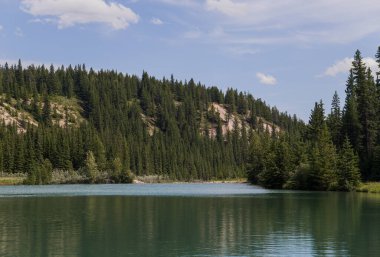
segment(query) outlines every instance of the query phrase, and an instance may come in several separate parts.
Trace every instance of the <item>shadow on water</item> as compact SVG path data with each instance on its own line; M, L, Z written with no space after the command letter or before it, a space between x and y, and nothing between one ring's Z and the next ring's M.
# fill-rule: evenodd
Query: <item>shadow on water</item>
M224 256L373 256L380 255L380 198L366 194L348 193L277 193L240 197L183 197L115 196L45 197L10 198L0 198L0 256Z

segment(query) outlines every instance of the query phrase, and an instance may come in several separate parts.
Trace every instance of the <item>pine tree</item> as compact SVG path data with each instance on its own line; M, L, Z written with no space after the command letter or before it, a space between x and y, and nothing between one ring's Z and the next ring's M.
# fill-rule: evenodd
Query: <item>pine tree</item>
M310 189L317 190L328 190L335 189L337 185L336 169L337 167L337 159L336 150L333 144L326 124L324 124L321 130L318 135L316 143L312 150L310 160L311 158L311 172L310 185Z
M86 157L84 171L83 169L84 174L89 180L91 183L95 181L95 180L98 175L98 165L97 165L95 157L92 151L88 151Z
M377 77L376 81L377 87L380 87L380 47L379 45L377 52L375 56L376 58L376 62L378 63L379 71L376 73Z
M377 128L377 121L378 119L376 115L378 110L377 111L376 92L376 87L369 68L365 74L366 76L364 83L357 80L357 92L359 120L361 125L359 154L361 161L361 167L365 178L369 177L369 173L374 146L376 138Z
M40 122L41 121L41 117L40 104L39 98L36 92L34 92L33 96L32 109L32 113L34 117L36 120L36 121Z
M363 86L365 84L366 80L366 67L360 52L358 49L355 53L353 62L352 63L352 70L356 89Z
M242 94L244 93L240 92L238 97L237 110L239 114L245 115L247 113L248 107L246 97Z
M216 139L219 144L222 144L223 142L223 129L222 122L220 116L218 116L217 119L216 135Z
M354 190L359 185L360 181L360 174L358 164L358 158L355 154L347 136L343 143L342 149L339 153L337 167L337 190L344 191L350 191Z
M45 94L44 99L43 108L41 118L42 121L45 126L50 126L52 125L51 114L51 109L49 97L47 94Z
M372 162L372 163L369 180L378 181L380 180L380 145L376 145L376 146L374 149L373 157Z
M359 121L359 116L357 104L357 99L354 81L354 77L352 68L346 84L346 95L345 104L342 117L342 130L341 134L348 137L355 151L359 152L360 142L359 138L361 129L361 125Z
M327 120L327 124L334 144L339 147L341 144L342 139L341 135L342 129L342 115L340 107L340 100L338 95L336 91L335 91L332 102L331 107L331 112L328 116Z
M48 94L59 94L62 90L61 91L61 86L59 81L57 77L55 72L53 64L52 66L51 64L47 80L47 84Z
M47 159L46 158L42 164L41 164L39 168L40 170L40 184L47 184L51 181L52 177L52 173L53 169L52 163Z
M325 121L324 109L322 100L321 99L319 103L316 102L314 108L311 113L309 121L308 129L307 133L308 135L308 139L312 141L313 142L315 142L320 134L323 128Z
M119 180L119 178L122 173L123 167L122 163L120 159L121 158L116 157L112 162L112 175L118 182Z

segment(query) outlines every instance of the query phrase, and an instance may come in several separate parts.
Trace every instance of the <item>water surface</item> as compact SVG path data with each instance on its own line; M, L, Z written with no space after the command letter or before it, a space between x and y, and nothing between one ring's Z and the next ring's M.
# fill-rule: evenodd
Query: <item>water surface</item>
M0 187L0 256L177 256L380 256L380 197L375 195L352 193L329 193L272 191L242 184L158 184L156 185L85 185Z

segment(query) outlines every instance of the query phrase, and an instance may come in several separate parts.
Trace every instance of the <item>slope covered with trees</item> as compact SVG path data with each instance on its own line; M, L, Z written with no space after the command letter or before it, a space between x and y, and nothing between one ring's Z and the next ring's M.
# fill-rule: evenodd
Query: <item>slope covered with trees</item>
M330 113L326 116L323 101L316 102L307 125L296 117L281 112L249 94L232 89L223 92L216 87L207 87L192 80L183 83L172 78L158 80L144 72L141 78L112 71L95 71L82 65L56 68L52 66L48 69L43 66L23 68L21 62L16 66L0 66L0 114L3 120L0 126L0 170L9 173L23 172L28 174L27 182L31 184L49 183L54 169L78 178L78 182L130 182L132 176L159 175L176 180L205 180L249 177L249 181L271 188L322 190L354 190L361 180L380 180L380 81L364 63L360 51L357 51L347 80L345 101L342 109L338 93L334 94ZM380 46L376 56L380 67Z
M88 69L83 65L56 68L52 66L48 69L43 66L23 68L21 62L14 66L0 66L0 106L8 116L13 116L17 122L4 121L0 126L0 171L11 173L20 172L29 174L28 183L48 183L51 177L51 169L76 172L85 178L85 182L127 182L131 173L141 176L148 175L161 175L171 179L182 180L199 179L203 180L245 177L247 161L249 157L249 142L255 133L280 129L288 134L297 136L304 126L296 117L283 113L248 94L229 89L224 93L216 87L208 88L191 80L187 82L178 82L174 78L158 80L144 72L141 78L110 71ZM223 118L219 111L225 111Z

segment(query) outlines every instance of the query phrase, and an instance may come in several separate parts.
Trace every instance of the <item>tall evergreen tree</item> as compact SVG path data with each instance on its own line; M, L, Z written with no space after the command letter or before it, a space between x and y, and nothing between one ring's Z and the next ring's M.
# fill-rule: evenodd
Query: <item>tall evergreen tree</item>
M358 152L359 150L360 141L359 138L361 129L361 125L359 121L359 116L357 104L357 100L355 87L354 80L353 70L351 69L346 85L346 95L345 104L343 112L342 123L343 123L342 130L342 135L348 137L355 151Z
M376 57L376 61L378 64L379 70L376 74L377 76L376 83L379 88L380 86L380 47L379 45L377 52L375 56Z
M375 141L376 140L377 118L376 88L374 82L370 69L368 69L366 73L366 79L363 83L357 80L358 110L359 116L359 120L361 125L360 138L360 149L359 153L361 160L361 166L364 171L367 171L370 169L371 162ZM370 175L365 172L364 176L366 178Z
M97 165L95 157L92 151L88 151L87 154L85 162L85 166L83 171L85 176L91 181L89 182L94 182L96 178L98 175L98 165Z
M310 189L319 190L326 190L335 189L337 185L337 178L336 174L337 168L337 159L336 150L333 144L326 124L324 124L320 132L319 132L315 146L312 148L311 157L311 165L310 169L311 175L310 182L309 180Z
M360 181L360 174L358 164L358 157L354 152L350 143L350 142L347 136L343 143L342 148L339 153L337 167L337 190L346 191L350 191L354 190L359 185Z
M324 109L322 100L320 100L320 103L316 102L314 108L311 113L308 126L308 139L312 141L312 142L316 142L323 128L325 121Z
M44 125L45 124L46 126L50 126L52 125L51 114L51 107L49 97L46 93L44 96L43 107L41 119Z
M342 129L342 115L340 105L340 100L338 95L336 91L335 91L332 102L331 107L331 111L327 119L327 123L332 139L333 143L337 146L340 146L341 144L342 139L341 135Z

